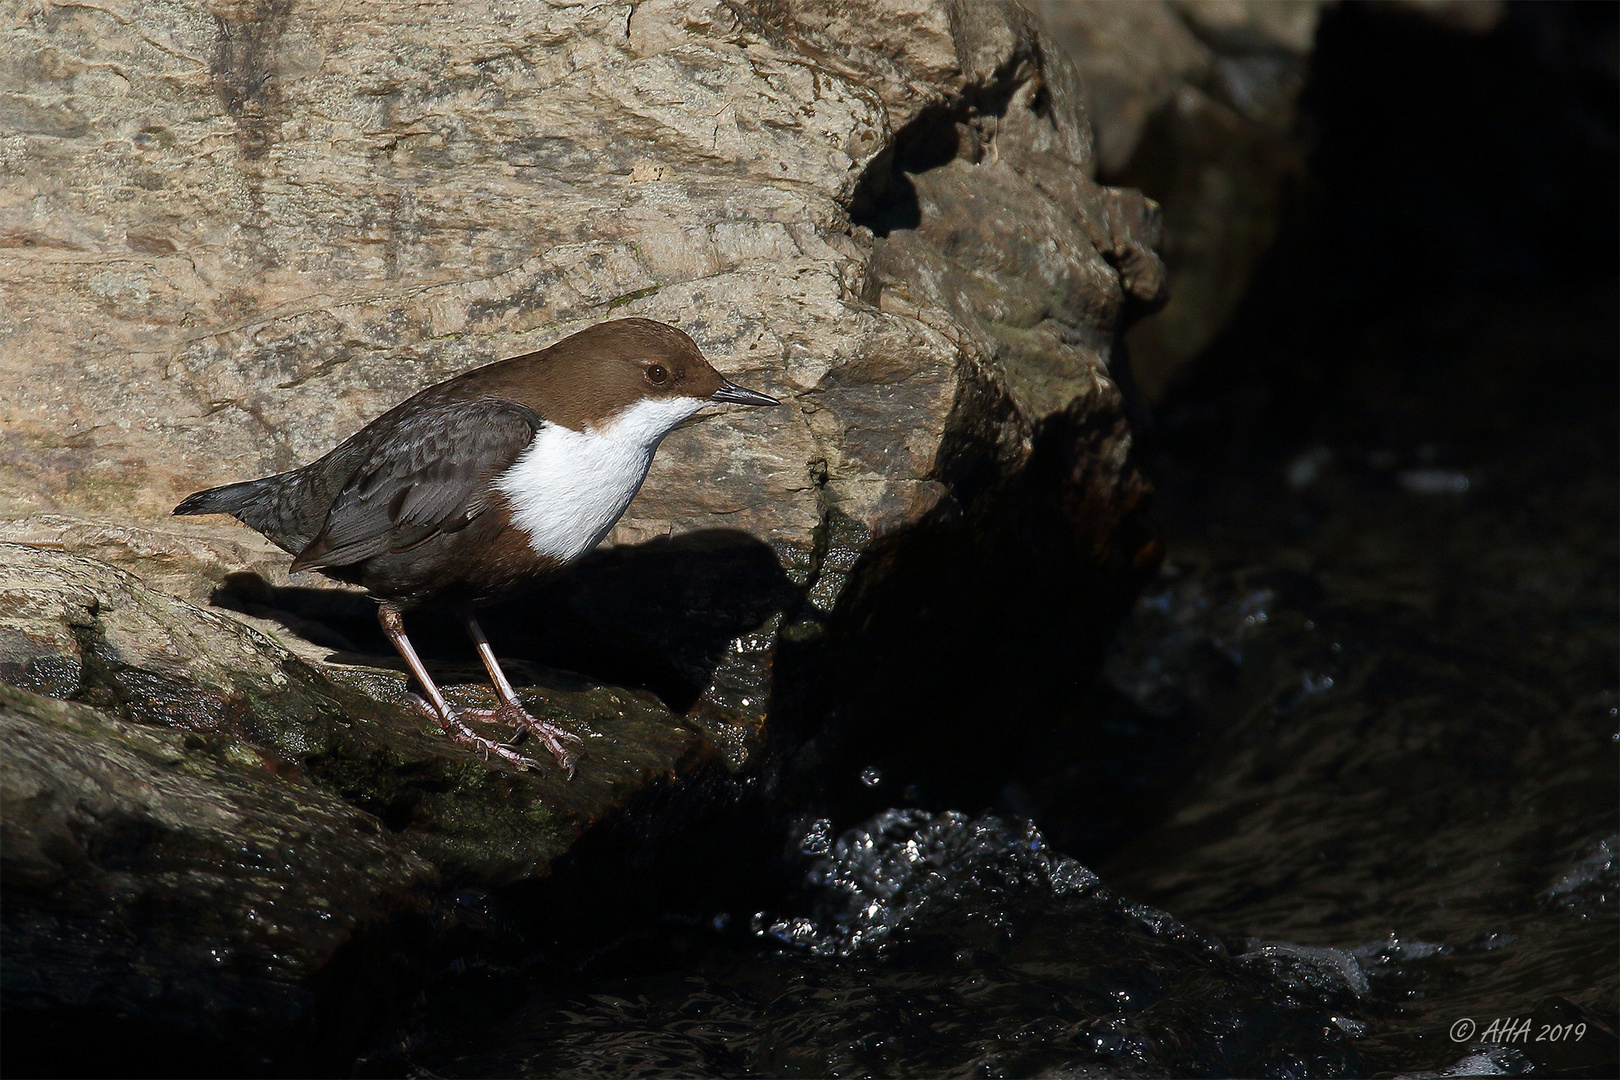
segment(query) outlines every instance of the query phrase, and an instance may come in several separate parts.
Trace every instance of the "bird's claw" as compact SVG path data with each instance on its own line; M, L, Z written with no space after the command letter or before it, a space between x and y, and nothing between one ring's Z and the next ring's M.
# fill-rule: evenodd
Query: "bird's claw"
M413 703L418 711L435 721L450 739L477 752L487 761L492 757L526 769L544 772L544 767L539 761L521 754L511 747L478 734L467 726L467 721L484 723L505 722L535 734L547 747L560 764L567 769L569 780L574 777L577 759L562 746L559 739L566 738L583 744L583 740L572 732L533 718L523 708L504 705L496 709L452 708L448 717L442 716L426 701L412 694Z
M479 709L469 708L456 710L456 718L486 723L506 723L537 738L551 753L558 763L566 769L570 779L575 775L578 757L563 745L565 740L584 746L584 740L577 734L551 722L534 717L517 702L504 702L495 709Z
M523 755L508 746L477 734L465 725L459 718L453 717L450 725L444 725L445 732L453 741L479 752L487 762L492 756L513 765L542 772L543 767L538 761Z

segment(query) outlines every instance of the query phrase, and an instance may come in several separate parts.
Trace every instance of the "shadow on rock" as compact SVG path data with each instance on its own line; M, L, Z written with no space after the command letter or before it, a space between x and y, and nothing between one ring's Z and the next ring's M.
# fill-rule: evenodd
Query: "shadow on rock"
M479 618L500 655L582 675L590 682L650 689L678 713L690 710L710 683L734 640L760 628L798 596L769 546L742 531L714 529L597 552L552 584L480 611ZM334 650L333 661L375 664L394 653L377 624L375 602L364 596L337 588L272 586L255 573L233 574L211 598L214 604L276 621L308 640ZM413 641L430 665L457 664L457 673L474 655L455 613L428 608L407 616Z

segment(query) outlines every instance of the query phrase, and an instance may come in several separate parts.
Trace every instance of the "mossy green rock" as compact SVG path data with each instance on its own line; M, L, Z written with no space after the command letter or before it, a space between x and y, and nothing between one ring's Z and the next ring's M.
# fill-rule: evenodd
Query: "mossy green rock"
M623 804L630 795L710 753L711 743L649 693L570 682L558 674L531 702L532 709L579 732L586 744L573 780L556 767L540 772L514 770L451 743L413 702L402 673L388 669L307 662L246 622L147 589L132 575L83 557L18 545L0 544L0 679L29 690L86 703L144 725L214 736L237 756L294 775L383 821L402 844L455 880L495 886L540 876L592 821ZM477 674L465 672L469 685L450 685L451 699L467 705L488 695Z

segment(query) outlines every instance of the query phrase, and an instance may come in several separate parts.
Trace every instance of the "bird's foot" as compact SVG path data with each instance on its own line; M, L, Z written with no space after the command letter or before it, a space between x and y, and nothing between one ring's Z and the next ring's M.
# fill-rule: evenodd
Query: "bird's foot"
M487 762L491 756L523 768L542 771L543 767L539 762L520 753L506 745L475 733L466 725L459 711L453 715L449 724L442 724L447 735L454 741L481 753ZM570 764L570 776L573 771Z
M494 709L479 709L469 708L457 710L457 715L466 719L489 723L504 723L529 733L543 743L559 764L567 770L570 780L574 775L578 757L563 745L564 739L582 745L584 740L578 735L554 723L534 717L518 702L505 702Z
M466 725L466 719L482 720L501 710L452 709L449 718L442 716L425 700L413 698L418 711L434 720L451 740L477 752L487 761L492 757L523 768L543 772L543 766L537 761L519 753L511 747L477 734ZM567 764L572 777L573 766L570 760Z

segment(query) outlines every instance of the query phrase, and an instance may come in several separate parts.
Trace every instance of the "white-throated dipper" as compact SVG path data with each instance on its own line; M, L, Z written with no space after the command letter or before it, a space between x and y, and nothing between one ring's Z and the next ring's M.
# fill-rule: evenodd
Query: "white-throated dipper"
M229 513L295 556L291 570L317 570L336 579L362 585L380 601L379 622L423 689L439 724L453 740L528 768L538 763L469 729L464 718L508 721L535 734L572 776L574 757L562 744L579 736L527 713L501 669L472 609L550 579L598 546L638 492L660 441L677 425L708 404L778 405L777 399L732 384L711 366L685 332L647 318L603 322L542 350L481 367L422 391L376 419L320 459L298 470L196 492L175 507L175 515ZM424 603L458 608L502 704L495 710L452 709L431 679L403 630L402 611Z

